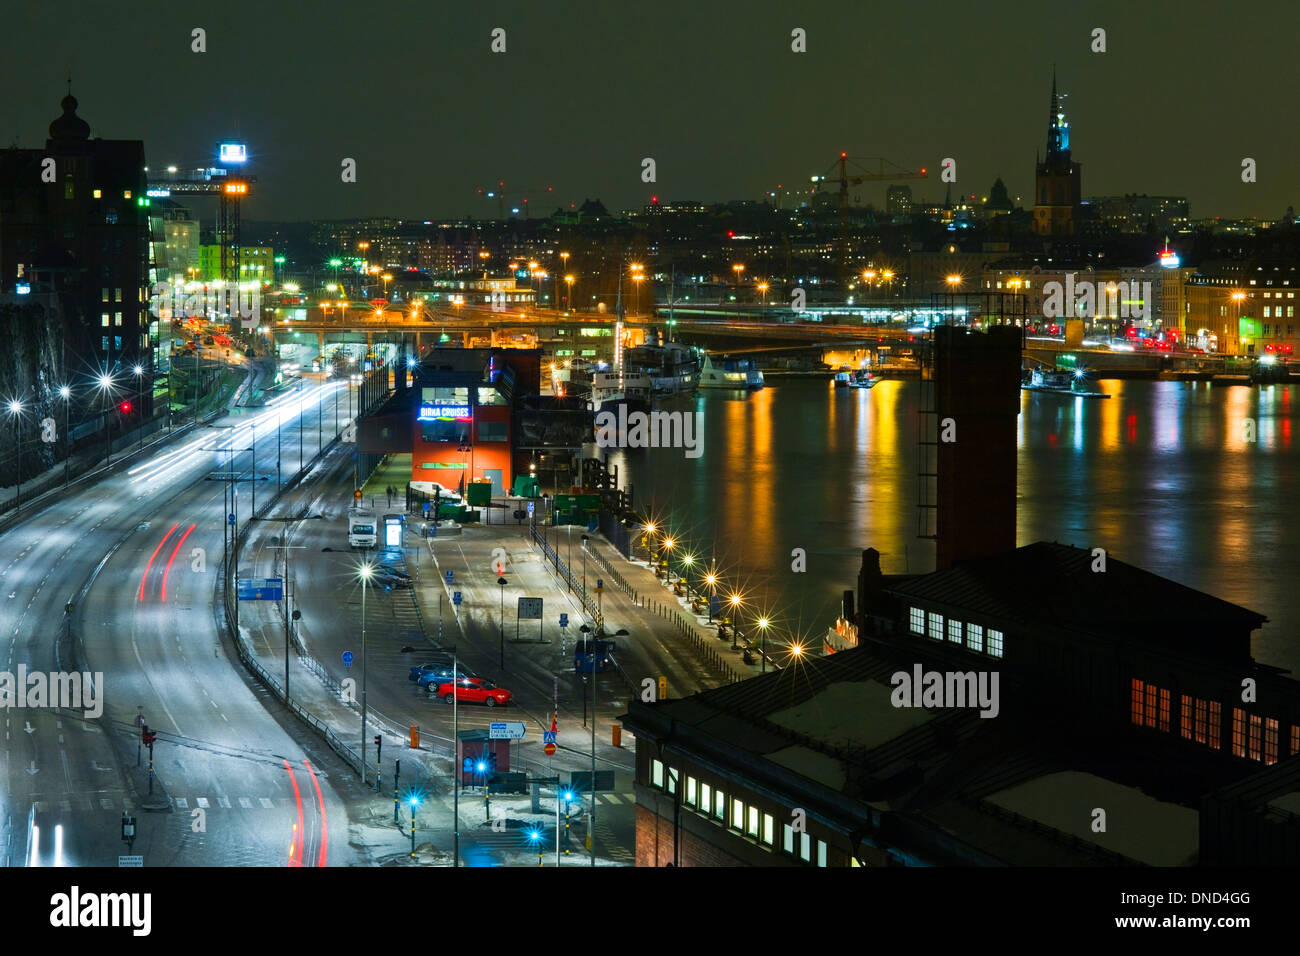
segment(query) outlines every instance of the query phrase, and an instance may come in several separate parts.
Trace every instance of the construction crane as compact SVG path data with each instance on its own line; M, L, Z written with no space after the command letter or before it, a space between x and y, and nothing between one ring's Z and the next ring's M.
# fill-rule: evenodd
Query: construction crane
M812 188L815 193L823 183L838 183L838 227L837 252L839 275L842 284L848 278L848 225L849 187L867 182L893 182L928 178L926 167L914 172L883 158L875 158L858 160L849 158L846 152L841 152L837 161L822 175L811 177ZM860 172L850 175L848 166L851 162ZM866 167L865 163L875 163L877 167L874 172ZM838 169L838 178L830 175Z
M489 198L497 198L498 204L499 218L503 220L507 217L505 213L507 195L514 197L519 197L525 219L529 218L529 197L550 196L553 192L553 186L530 188L512 188L507 190L503 181L498 181L495 187L481 187L477 189L477 195Z

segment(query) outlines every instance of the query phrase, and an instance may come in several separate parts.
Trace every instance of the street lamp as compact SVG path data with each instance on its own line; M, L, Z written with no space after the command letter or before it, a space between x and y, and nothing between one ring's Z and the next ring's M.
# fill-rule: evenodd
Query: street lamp
M563 278L568 287L566 305L569 309L573 309L572 288L575 281L575 276L571 275L567 275Z
M413 794L409 798L408 802L411 816L410 833L411 843L410 858L414 859L416 855L415 850L416 808L419 802L419 797Z
M710 591L710 600L708 603L708 623L712 625L712 610L713 604L712 599L716 592L717 577L716 572L712 570L706 574L704 580Z
M739 631L739 609L742 602L742 595L733 593L730 597L730 601L733 619L732 624L733 640L732 649L737 649L737 639Z
M504 671L504 588L508 582L502 575L497 582L499 586L500 600L500 642L499 646L500 650L500 668Z
M363 787L366 785L366 770L365 766L367 701L366 694L366 597L374 567L369 562L361 564L357 570L362 583L361 647L362 692L361 737L361 771Z
M766 656L765 653L765 637L766 631L770 625L770 620L764 616L758 619L757 626L759 630L760 648L760 653L762 660L762 673L765 673Z
M739 292L741 280L741 275L745 268L743 264L733 264L732 269L736 274L737 296L737 300L739 300Z
M762 310L763 316L765 319L766 311L766 297L769 286L767 282L760 282L757 287L762 295Z
M694 555L687 554L681 559L685 570L680 577L686 586L686 597L689 604L691 599L691 592L689 576L689 572L694 562Z
M142 378L144 370L140 364L136 364L133 369L133 373L137 381L137 403L136 407L139 414L141 423L139 448L142 448L144 435L143 426L142 383Z
M71 445L70 442L70 404L71 390L69 386L65 385L60 387L59 393L65 404L65 428L64 432L65 454L65 487L69 481L69 469Z
M106 465L111 465L111 431L108 414L108 404L115 385L113 377L106 373L102 373L98 378L98 390L101 396L101 401L103 405L104 425L106 440ZM196 399L196 415L197 413L197 397Z
M8 409L12 423L15 428L15 443L17 447L17 488L16 513L21 511L21 483L22 479L21 460L21 423L24 407L21 401L13 398L8 404Z
M670 562L671 549L675 546L675 542L673 538L669 537L664 539L663 546L666 553L663 560L667 575L667 582L670 587L672 584L672 570Z

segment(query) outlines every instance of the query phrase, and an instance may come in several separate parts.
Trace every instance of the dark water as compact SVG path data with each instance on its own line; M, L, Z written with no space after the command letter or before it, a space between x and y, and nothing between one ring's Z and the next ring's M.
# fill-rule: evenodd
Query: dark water
M1255 633L1254 654L1260 661L1300 671L1300 643L1292 638L1300 624L1300 463L1291 421L1300 414L1300 388L1293 386L1240 387L1194 383L1103 381L1109 401L1024 393L1020 418L1018 544L1049 539L1093 549L1269 616L1269 623ZM837 614L842 590L854 587L863 547L879 548L885 573L933 571L934 543L917 537L917 410L920 382L885 381L872 390L836 389L828 382L788 379L750 395L712 390L664 406L704 412L704 454L688 460L679 449L624 450L610 454L641 508L649 505L683 543L706 561L713 554L728 583L745 594L747 614L768 612L781 632L818 636ZM807 571L791 571L793 549L807 552Z

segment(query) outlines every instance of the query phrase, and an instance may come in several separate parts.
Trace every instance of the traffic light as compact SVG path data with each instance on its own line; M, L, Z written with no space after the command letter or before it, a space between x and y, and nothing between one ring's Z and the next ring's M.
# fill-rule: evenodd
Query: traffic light
M131 410L131 405L129 401L124 401L119 405L119 410L124 414L128 414Z

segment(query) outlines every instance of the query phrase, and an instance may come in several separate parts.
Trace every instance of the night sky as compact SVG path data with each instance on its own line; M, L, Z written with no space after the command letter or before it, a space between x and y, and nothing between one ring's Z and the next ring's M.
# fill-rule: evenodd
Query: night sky
M8 8L0 49L5 92L0 129L6 145L41 147L72 70L73 91L95 136L144 140L150 167L209 165L220 139L247 141L260 182L244 216L259 220L390 215L411 218L496 215L496 201L477 199L475 189L504 178L508 188L555 186L554 200L534 199L534 216L591 196L617 211L649 200L755 198L778 184L801 189L842 151L931 169L930 183L912 183L917 199L943 199L937 171L943 156L957 158L957 192L984 194L999 174L1022 205L1031 205L1034 152L1044 147L1053 64L1066 100L1074 159L1082 163L1084 196L1131 192L1187 196L1194 216L1277 216L1294 203L1300 128L1295 122L1297 8L1289 2L993 2L876 3L799 0L588 2L251 3L237 0L221 4L26 3ZM1241 159L1258 160L1258 183L1240 182ZM640 160L657 159L658 183L640 182ZM357 183L340 182L342 157L358 160ZM207 53L189 52L193 27L207 29ZM807 30L808 53L789 51L793 27ZM507 30L507 53L490 53L490 30ZM1090 53L1091 30L1107 29L1107 53ZM884 183L862 188L862 201L883 205Z

